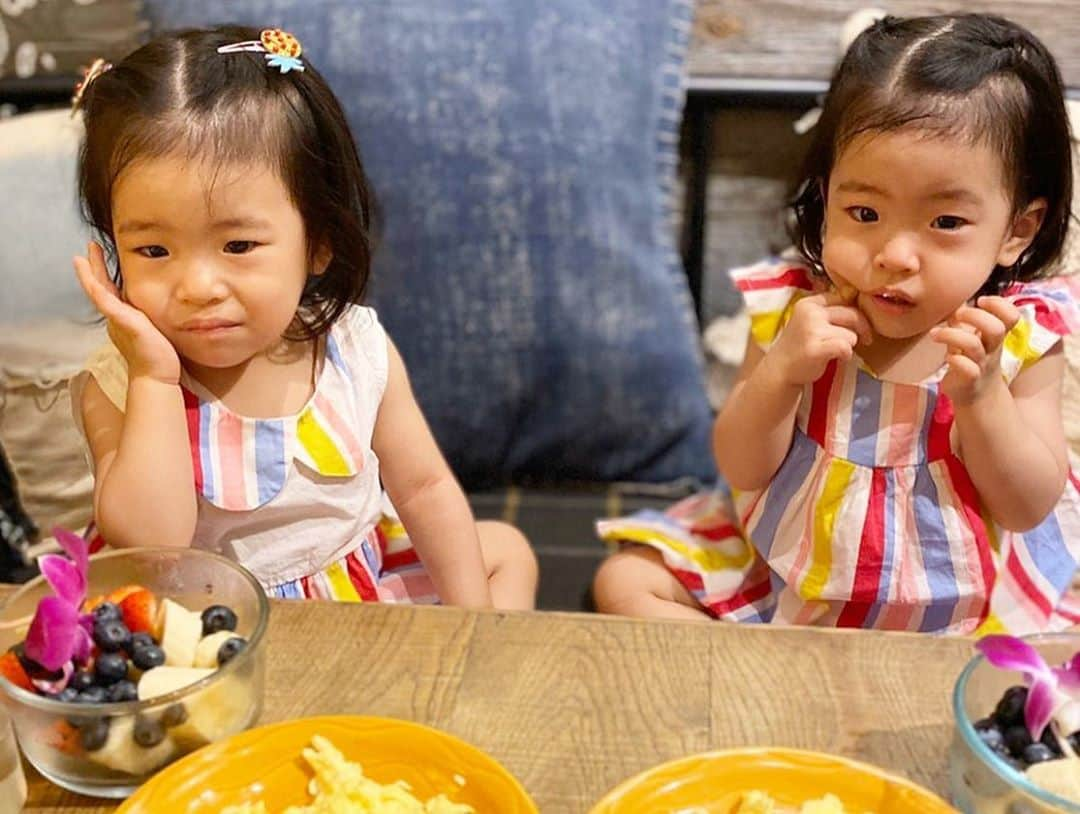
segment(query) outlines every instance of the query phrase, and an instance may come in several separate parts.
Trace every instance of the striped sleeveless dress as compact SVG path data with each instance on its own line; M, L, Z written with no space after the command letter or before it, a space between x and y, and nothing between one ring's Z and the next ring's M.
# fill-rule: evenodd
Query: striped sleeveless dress
M184 373L181 379L198 504L198 517L192 546L215 551L249 568L271 596L282 598L318 598L335 600L438 603L434 586L381 487L378 459L370 444L388 373L387 338L374 309L351 305L323 339L313 395L297 414L278 418L251 418L235 413ZM77 423L81 426L81 391L90 375L119 410L125 410L128 371L122 355L110 342L94 353L83 372L72 381L72 402Z
M1039 526L1020 534L996 527L983 507L965 465L949 444L954 412L949 398L938 391L944 368L917 385L878 380L856 357L849 362L832 361L820 379L805 388L797 416L792 446L770 484L758 491L730 494L721 490L691 496L664 512L650 511L597 523L600 537L611 544L640 543L659 550L668 568L713 617L729 620L957 633L1026 632L1060 629L1080 621L1080 609L1068 593L1080 556L1080 480L1071 472L1058 505ZM1050 280L1015 285L1005 294L1023 314L1006 339L1002 357L1002 375L1009 381L1080 325L1080 313L1067 282ZM766 350L786 323L796 300L820 290L823 284L804 267L784 261L770 261L731 273L745 300L754 341Z

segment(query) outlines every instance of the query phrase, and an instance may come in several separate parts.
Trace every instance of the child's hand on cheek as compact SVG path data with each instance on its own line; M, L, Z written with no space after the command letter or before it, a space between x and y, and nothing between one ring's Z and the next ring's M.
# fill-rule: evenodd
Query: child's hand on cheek
M170 384L178 384L180 375L180 361L175 349L144 313L124 301L108 275L103 249L95 241L88 245L88 257L76 256L73 260L77 277L83 289L98 311L107 319L109 336L126 360L131 378L142 377L150 378Z
M1000 359L1002 345L1007 334L1019 322L1020 312L1012 303L998 296L984 296L977 299L976 306L962 305L945 324L933 328L930 333L932 340L946 345L948 370L941 384L941 390L957 405L968 405L976 401L990 386L1003 382Z
M790 320L767 355L786 382L795 385L803 385L816 381L823 373L828 363L834 359L849 360L852 356L856 345L861 341L868 344L872 341L872 329L864 314L855 306L848 304L852 298L847 292L833 290L804 298L795 303Z

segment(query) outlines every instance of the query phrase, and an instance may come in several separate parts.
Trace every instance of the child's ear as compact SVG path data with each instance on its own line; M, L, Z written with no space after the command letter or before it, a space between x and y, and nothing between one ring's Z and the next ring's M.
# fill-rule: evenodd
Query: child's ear
M1047 211L1047 201L1043 198L1038 198L1030 203L1014 217L1010 231L1003 242L997 260L997 264L1004 267L1008 267L1014 265L1022 254L1031 244L1035 240Z
M316 251L312 259L312 275L317 276L321 275L325 272L333 258L333 254L329 244L322 244Z

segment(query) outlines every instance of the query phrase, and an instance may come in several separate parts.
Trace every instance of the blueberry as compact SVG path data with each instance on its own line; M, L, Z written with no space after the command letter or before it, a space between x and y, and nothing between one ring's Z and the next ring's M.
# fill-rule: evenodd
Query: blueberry
M80 691L69 685L53 696L55 700L66 703L72 703L76 702Z
M155 746L163 740L165 736L165 730L161 723L152 718L140 715L136 717L133 732L133 737L136 743L147 748Z
M1047 726L1044 730L1039 742L1049 748L1055 757L1061 757L1063 753L1057 738L1051 727Z
M1029 764L1033 764L1055 759L1058 757L1051 749L1041 742L1037 742L1031 744L1024 749L1023 754L1023 760Z
M247 641L240 637L229 637L220 647L217 654L217 658L219 666L223 666L231 660L246 647Z
M181 703L174 703L165 709L161 717L161 721L163 725L170 728L184 723L188 718L188 712L185 706Z
M69 682L68 686L80 692L90 688L95 683L95 679L93 673L89 671L81 670L74 673Z
M161 647L157 645L150 645L136 649L132 656L132 661L137 668L141 670L148 670L161 665L165 664L165 654Z
M127 677L128 669L128 663L126 657L119 653L102 653L97 658L95 664L95 673L99 684L103 686L109 686Z
M137 700L138 696L136 684L130 680L122 679L109 687L107 691L107 700L110 702L124 702Z
M118 605L112 602L104 602L95 607L93 614L95 625L100 622L122 619L122 612Z
M991 727L983 729L977 729L977 733L981 740L993 751L1000 751L1004 745L1004 738L1000 730L995 727Z
M1023 713L1028 691L1026 687L1020 686L1015 686L1006 690L996 707L993 715L999 726L1004 730L1011 726L1023 723Z
M203 637L223 630L234 631L237 625L237 615L229 608L222 605L214 605L206 608L202 613L201 617L203 624Z
M1034 742L1027 728L1022 724L1010 726L1004 733L1004 742L1013 756L1019 758L1023 755L1024 750Z
M79 692L77 699L78 703L94 704L107 702L107 691L103 686L94 685L85 690Z
M135 651L142 647L158 645L152 635L146 632L138 632L132 634L131 640L129 648L129 652L133 655Z
M106 620L101 622L95 622L93 636L94 641L102 651L113 652L129 648L131 644L132 633L121 620Z
M89 752L98 750L105 744L109 733L109 718L94 718L83 722L80 728L80 740L84 749Z

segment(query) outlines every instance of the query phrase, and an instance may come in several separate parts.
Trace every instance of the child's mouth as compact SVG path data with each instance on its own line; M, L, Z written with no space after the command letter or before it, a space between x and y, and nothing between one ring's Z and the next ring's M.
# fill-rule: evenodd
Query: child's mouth
M903 293L892 290L883 290L874 293L872 296L874 302L879 305L890 310L899 311L906 311L914 307L915 303Z

